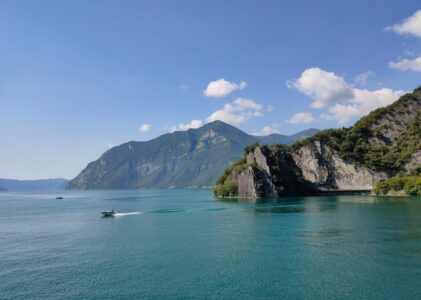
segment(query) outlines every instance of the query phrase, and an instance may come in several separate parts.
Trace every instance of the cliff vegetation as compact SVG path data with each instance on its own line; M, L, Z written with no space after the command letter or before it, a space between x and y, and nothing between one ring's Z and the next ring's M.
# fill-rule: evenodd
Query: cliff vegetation
M296 142L290 146L278 144L267 145L253 144L245 148L245 154L243 158L229 167L217 181L213 191L217 197L247 196L264 197L312 194L316 191L333 190L342 190L353 191L370 190L374 187L376 192L384 194L390 190L403 189L409 195L418 194L419 190L420 179L419 175L407 174L410 168L421 166L421 86L413 92L406 94L390 105L373 111L348 128L330 129L321 131L310 137Z
M310 143L315 141L319 141L337 152L342 159L347 162L351 162L375 171L382 171L392 175L402 170L405 163L411 156L416 151L421 149L421 114L416 114L409 127L401 132L392 140L387 133L392 131L397 127L402 126L408 117L414 115L413 106L405 104L413 102L420 102L419 97L421 93L421 88L417 88L413 93L408 93L389 106L377 109L361 119L351 127L339 129L332 129L321 131L311 137L295 143L290 147L293 151ZM393 123L388 120L393 118Z
M401 175L395 176L379 182L374 186L373 191L376 195L388 195L392 194L392 195L396 194L416 196L421 196L421 166L411 172L409 176L403 176Z

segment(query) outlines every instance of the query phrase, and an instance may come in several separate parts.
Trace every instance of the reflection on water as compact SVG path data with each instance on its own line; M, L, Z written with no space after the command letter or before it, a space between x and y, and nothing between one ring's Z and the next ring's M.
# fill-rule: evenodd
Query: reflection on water
M273 206L257 207L256 206L255 211L261 213L303 213L316 213L329 211L335 209L336 206L332 205L319 203L318 205L307 206L305 205L299 205L277 206Z
M325 212L333 210L337 208L338 204L342 203L357 204L380 204L407 203L416 200L417 197L396 197L374 196L364 194L366 195L353 195L331 196L299 197L271 198L222 198L217 200L223 203L227 203L238 204L247 209L253 209L257 212L262 213L308 213Z
M303 236L308 237L317 237L328 238L337 237L352 232L352 230L348 228L325 228L327 229L323 229L314 231L308 231L303 233Z
M313 213L330 211L336 208L336 201L334 198L328 201L319 201L327 198L314 197L314 201L308 201L309 198L293 197L287 197L285 198L230 198L220 199L219 201L238 204L245 209L252 210L259 213L276 213L280 214L285 213Z

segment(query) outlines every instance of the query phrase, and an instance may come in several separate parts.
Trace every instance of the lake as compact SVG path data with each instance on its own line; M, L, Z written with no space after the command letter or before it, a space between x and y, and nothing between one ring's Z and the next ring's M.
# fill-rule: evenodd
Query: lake
M394 198L365 196L340 196L293 198L256 203L245 201L217 201L209 190L185 190L62 191L29 193L0 192L0 299L129 299L269 299L421 299L421 197ZM113 208L123 213L111 218L101 217L99 211ZM56 200L55 196L64 196L63 200Z

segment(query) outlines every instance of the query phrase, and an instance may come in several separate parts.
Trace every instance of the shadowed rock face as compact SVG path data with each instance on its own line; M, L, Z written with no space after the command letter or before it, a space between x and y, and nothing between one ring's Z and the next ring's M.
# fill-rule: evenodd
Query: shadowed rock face
M278 197L278 193L273 182L272 181L272 177L270 169L267 163L266 156L262 153L260 148L258 146L254 151L247 154L246 162L250 165L257 165L257 168L249 175L253 175L258 180L255 184L258 190L258 195L264 195L268 197ZM256 185L260 182L261 186ZM239 194L240 198L243 194ZM240 187L241 189L241 182Z
M247 169L237 174L233 174L234 180L238 180L238 196L241 198L266 197L292 196L302 194L311 194L314 188L313 184L309 181L306 181L302 175L291 154L282 149L276 149L276 146L257 146L246 155L246 162L249 166Z
M421 165L421 87L411 94L407 94L390 106L374 111L351 127L347 129L332 131L322 131L311 138L290 147L272 145L268 146L262 145L254 147L246 154L245 159L248 168L240 172L224 175L231 180L238 180L238 197L267 197L310 194L319 191L358 191L371 190L376 182L387 178L399 172L407 172ZM371 158L376 162L372 163Z

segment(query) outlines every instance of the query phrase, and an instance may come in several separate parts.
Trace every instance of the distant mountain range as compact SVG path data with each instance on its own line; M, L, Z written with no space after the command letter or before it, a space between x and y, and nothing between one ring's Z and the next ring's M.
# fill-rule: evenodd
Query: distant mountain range
M0 178L0 191L30 191L45 190L64 189L69 181L66 179L61 178L53 179L31 180L24 180L8 179Z
M255 143L271 144L273 143L290 144L298 140L314 135L319 129L309 129L290 136L275 134L264 136L256 136L250 135L233 126L220 121L216 121L207 124L200 128L174 132L162 135L152 140L143 142L130 142L114 147L107 151L97 160L88 164L86 168L75 178L69 182L67 189L109 189L140 188L205 187L212 186L220 173L228 166L242 156L246 146Z

